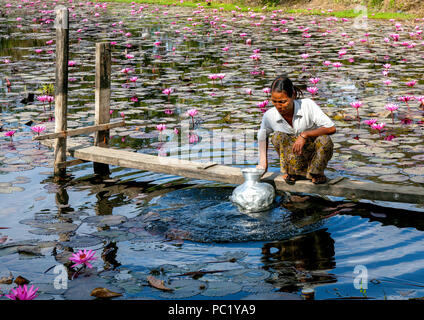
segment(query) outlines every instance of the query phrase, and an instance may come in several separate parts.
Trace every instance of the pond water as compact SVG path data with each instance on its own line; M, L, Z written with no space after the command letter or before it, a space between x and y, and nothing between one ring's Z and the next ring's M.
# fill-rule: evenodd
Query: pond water
M37 299L94 299L89 293L98 286L123 294L119 299L299 299L302 288L315 288L315 299L354 297L378 299L406 299L424 296L423 267L424 218L422 206L364 201L352 203L341 198L320 198L309 195L279 195L273 208L259 214L242 214L228 199L235 186L115 167L107 180L94 176L91 163L68 167L69 176L61 182L52 177L53 151L32 139L31 125L45 125L48 133L54 130L54 109L37 99L44 85L54 84L54 9L58 2L21 2L0 0L0 203L0 264L0 278L21 275L40 290ZM112 41L112 120L119 120L122 112L128 126L111 130L111 147L138 152L239 166L251 166L257 163L257 145L255 137L263 113L257 105L270 97L264 91L278 74L285 72L303 88L305 97L312 97L305 88L313 86L309 79L319 77L318 92L313 98L336 123L335 152L326 172L329 177L342 176L352 179L399 185L424 186L423 111L419 108L424 85L424 43L421 36L424 21L383 21L369 20L367 29L355 29L353 19L344 20L326 16L292 16L283 12L258 13L213 11L200 7L192 9L170 6L81 2L67 2L70 9L70 60L76 63L69 67L69 128L92 125L94 121L94 74L95 42ZM97 252L93 266L67 282L68 288L54 288L54 267L68 262L71 252L90 248ZM164 280L172 292L158 290L148 285L148 275ZM354 287L359 275L363 275L364 266L368 277L366 293ZM381 134L363 122L374 118L387 124ZM279 171L277 154L270 150L270 171ZM92 135L69 139L73 143L92 144ZM5 294L15 285L1 279L0 290ZM395 102L399 107L392 115L384 106ZM361 100L358 122L356 110L349 103ZM194 108L199 111L193 120L185 113ZM343 63L341 67L325 66L324 61ZM403 96L415 97L407 104L398 99ZM160 134L156 128L157 124L166 124L166 129ZM2 133L15 129L12 140ZM222 80L208 77L215 74L225 74ZM22 101L35 92L35 101ZM167 88L174 89L169 96L161 92ZM393 42L394 34L399 34L401 40ZM411 87L405 83L417 80Z

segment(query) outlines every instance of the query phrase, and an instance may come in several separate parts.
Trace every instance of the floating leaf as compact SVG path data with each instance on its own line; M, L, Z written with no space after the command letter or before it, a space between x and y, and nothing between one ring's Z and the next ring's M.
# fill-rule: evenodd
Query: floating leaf
M93 289L90 295L98 298L106 299L118 297L122 296L122 294L111 291L109 289L100 287L98 288Z
M21 276L19 276L15 279L14 283L16 283L18 285L24 285L30 283L30 281L25 278Z
M153 276L148 276L147 279L148 282L151 286L160 290L168 291L172 291L174 289L166 287L163 280L158 279Z

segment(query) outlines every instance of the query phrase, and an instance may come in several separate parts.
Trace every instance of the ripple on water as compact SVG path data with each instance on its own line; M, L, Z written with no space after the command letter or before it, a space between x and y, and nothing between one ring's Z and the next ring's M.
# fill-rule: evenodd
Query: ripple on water
M171 192L153 199L149 204L149 212L157 212L161 219L149 222L146 228L150 231L165 233L177 229L179 234L184 234L186 239L198 242L234 242L280 240L297 235L318 227L319 223L310 225L304 228L300 228L293 223L291 213L286 209L276 204L273 209L258 213L241 213L229 199L233 188L192 187ZM278 203L279 197L275 199Z

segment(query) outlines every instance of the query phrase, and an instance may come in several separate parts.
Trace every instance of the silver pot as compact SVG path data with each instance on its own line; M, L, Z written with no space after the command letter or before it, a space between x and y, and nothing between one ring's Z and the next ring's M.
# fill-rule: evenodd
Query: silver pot
M267 210L272 206L275 196L275 191L272 185L260 182L260 179L265 170L255 169L257 168L247 168L241 170L246 182L235 188L230 199L233 202L238 206L241 211L246 212L257 212Z

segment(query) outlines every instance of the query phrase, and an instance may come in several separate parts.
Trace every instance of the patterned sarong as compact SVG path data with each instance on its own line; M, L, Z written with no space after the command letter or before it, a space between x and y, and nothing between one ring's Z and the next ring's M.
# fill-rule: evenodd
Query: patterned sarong
M304 146L303 146L301 155L295 155L292 150L293 145L297 138L296 136L287 134L282 132L276 131L272 136L271 140L280 158L281 173L285 174L305 176L308 179L312 179L311 174L318 174L323 175L328 162L331 158L333 154L333 143L331 139L328 135L324 135L317 137L311 137L307 138Z

